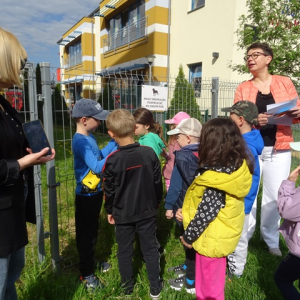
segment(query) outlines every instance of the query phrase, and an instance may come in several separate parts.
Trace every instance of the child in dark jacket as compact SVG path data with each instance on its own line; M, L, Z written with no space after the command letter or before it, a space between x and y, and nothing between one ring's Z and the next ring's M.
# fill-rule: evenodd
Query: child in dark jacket
M109 156L103 169L105 202L105 208L108 215L108 223L115 224L116 230L116 241L118 245L118 252L117 254L122 285L124 289L125 294L133 294L134 282L132 262L133 252L133 242L136 231L139 234L140 244L147 270L150 284L150 297L153 299L158 299L162 288L162 281L160 278L160 263L159 254L156 241L156 216L159 204L161 200L163 192L160 161L152 148L142 146L134 141L135 122L134 118L128 110L118 109L110 113L106 121L109 135L119 144L118 150Z
M182 120L175 129L174 129L166 133L169 135L177 135L177 140L181 149L175 152L175 163L171 178L170 187L165 200L166 216L169 219L173 218L176 214L178 210L181 210L186 192L195 177L196 170L198 169L198 148L202 125L198 120L194 118ZM185 263L168 269L169 272L173 272L178 275L184 275L174 279L170 279L169 282L171 289L180 290L183 286L188 293L195 294L195 250L185 247L185 257L186 255ZM175 217L175 220L182 230L183 231L182 220L177 220Z

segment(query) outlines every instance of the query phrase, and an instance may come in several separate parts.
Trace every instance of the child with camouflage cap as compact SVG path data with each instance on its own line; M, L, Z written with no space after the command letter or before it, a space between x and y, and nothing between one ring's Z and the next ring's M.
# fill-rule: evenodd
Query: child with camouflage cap
M246 263L248 244L248 238L247 236L249 224L249 216L254 202L256 198L260 180L260 168L258 155L260 155L264 146L264 143L259 130L254 129L254 127L257 123L258 110L255 104L249 101L239 101L231 107L222 109L221 111L230 112L230 117L237 125L248 147L250 153L248 154L253 156L255 163L254 172L252 176L252 183L251 188L248 194L244 199L245 207L245 218L243 230L238 244L234 252L228 255L228 277L241 277Z

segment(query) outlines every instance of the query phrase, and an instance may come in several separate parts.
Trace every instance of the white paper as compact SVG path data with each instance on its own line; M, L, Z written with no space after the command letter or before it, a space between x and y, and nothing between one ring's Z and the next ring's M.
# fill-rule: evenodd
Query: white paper
M285 115L284 112L288 111L296 107L297 103L297 98L295 98L291 100L273 104L267 105L267 114L274 115L268 118L268 124L291 126L293 121L293 117ZM278 114L283 114L284 115L280 115Z
M292 149L296 151L300 151L300 142L291 142L290 145Z
M283 125L287 126L291 126L293 122L293 117L290 117L286 115L284 115L279 117L273 116L269 117L268 120L268 124Z
M267 105L267 114L271 114L274 115L282 113L291 109L295 107L296 107L297 103L297 98L295 98L291 100L278 103L274 103L274 104Z

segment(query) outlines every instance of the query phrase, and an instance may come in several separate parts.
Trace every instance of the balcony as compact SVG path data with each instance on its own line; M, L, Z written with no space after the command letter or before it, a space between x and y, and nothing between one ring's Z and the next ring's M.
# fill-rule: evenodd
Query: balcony
M64 68L67 69L72 67L80 63L82 63L82 52L79 52L74 55L69 55L69 57L64 60Z
M104 49L104 53L114 50L121 46L128 45L133 42L141 38L146 37L147 33L147 16L140 20L124 27L116 33L112 34L108 34L107 38L103 40Z

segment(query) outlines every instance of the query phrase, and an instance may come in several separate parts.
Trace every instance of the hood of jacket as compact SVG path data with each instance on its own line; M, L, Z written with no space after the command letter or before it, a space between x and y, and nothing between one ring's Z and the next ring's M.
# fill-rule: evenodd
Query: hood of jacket
M237 198L244 198L250 190L249 180L245 181L244 179L249 178L251 184L252 180L251 176L249 177L249 170L245 160L241 167L237 170L230 174L217 172L218 171L209 170L205 172L200 176L199 176L194 180L193 184L202 186L215 188L223 191L227 194L229 194Z
M248 145L251 147L251 146L256 150L256 154L260 156L264 147L264 143L259 130L255 129L250 130L252 131L243 134L243 137Z

